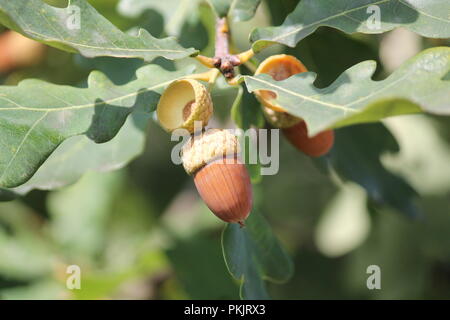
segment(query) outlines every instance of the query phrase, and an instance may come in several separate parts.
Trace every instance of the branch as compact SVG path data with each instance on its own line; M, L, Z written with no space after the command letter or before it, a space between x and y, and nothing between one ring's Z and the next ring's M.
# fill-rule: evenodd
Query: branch
M238 66L246 62L254 56L253 50L251 49L238 55L234 55L230 54L230 47L229 49L230 38L228 24L226 18L218 18L216 24L216 32L215 55L214 59L200 55L196 57L199 62L210 68L217 68L224 76L228 81L235 77L234 67Z
M215 52L215 56L213 60L214 66L219 69L226 79L230 79L234 78L234 67L239 66L241 63L239 59L236 55L231 55L229 51L229 30L226 18L217 19L216 28L216 37Z

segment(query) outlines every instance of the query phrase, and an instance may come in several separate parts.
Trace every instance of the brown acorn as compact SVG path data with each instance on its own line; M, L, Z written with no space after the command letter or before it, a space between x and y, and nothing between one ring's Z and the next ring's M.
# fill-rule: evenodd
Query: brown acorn
M6 31L0 35L0 72L8 72L18 68L32 66L39 63L43 58L45 53L46 47L41 43L25 37L18 33L13 31Z
M226 222L233 223L238 223L243 226L245 220L251 212L252 206L252 189L249 174L244 164L238 159L239 151L239 145L236 137L227 131L215 129L192 137L183 148L182 157L184 167L188 174L193 175L196 187L201 197L208 207L217 217Z
M262 104L264 115L268 122L275 127L282 129L283 134L288 140L293 145L299 150L312 157L319 157L325 155L332 147L334 143L334 130L326 130L312 137L308 137L307 127L305 121L286 112L282 106L277 105L272 101L276 96L272 91L260 91L255 93ZM263 73L270 74L274 80L281 81L295 74L307 71L306 67L296 58L292 56L283 54L269 57L260 65L255 74L259 74Z
M319 157L324 155L329 152L332 147L334 143L334 130L327 130L323 131L312 137L308 137L308 133L306 124L303 120L291 127L282 129L282 131L287 140L298 149L308 155L312 157Z

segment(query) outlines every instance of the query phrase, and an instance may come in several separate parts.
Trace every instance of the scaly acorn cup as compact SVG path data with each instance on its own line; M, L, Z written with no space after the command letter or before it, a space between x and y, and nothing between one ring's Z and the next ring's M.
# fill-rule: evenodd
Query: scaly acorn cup
M240 150L239 144L237 138L226 130L222 130L214 129L192 136L183 148L182 153L183 166L188 174L193 175L196 187L201 197L209 208L217 217L226 222L233 223L238 223L244 227L244 222L250 213L252 208L252 189L249 175L245 166L238 158Z
M199 120L202 124L202 127L206 126L213 112L213 103L209 92L205 86L196 80L190 79L183 79L172 82L164 92L160 99L157 108L157 116L160 124L166 131L171 132L177 129L185 129L192 133L194 132L194 123Z
M287 140L299 150L312 157L319 157L325 155L332 147L334 143L334 130L326 130L312 137L308 137L307 127L305 122L302 119L289 114L280 105L275 105L272 101L276 96L273 92L261 90L255 93L262 105L262 107L266 120L273 126L281 129ZM280 81L285 79L295 74L307 71L306 67L295 57L288 55L276 55L266 59L259 67L255 74L267 73L271 75L275 80Z
M267 74L271 75L273 79L277 81L281 81L286 79L295 74L307 71L306 67L298 59L293 56L282 54L272 56L263 61L256 70L255 75L263 74ZM274 92L265 90L256 90L255 94L260 103L265 106L273 110L284 113L285 109L278 105L273 101L276 97L276 94Z

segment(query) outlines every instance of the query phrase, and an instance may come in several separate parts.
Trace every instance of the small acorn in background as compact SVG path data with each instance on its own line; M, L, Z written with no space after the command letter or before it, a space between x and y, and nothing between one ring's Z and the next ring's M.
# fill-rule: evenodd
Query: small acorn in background
M301 120L300 122L295 125L291 127L282 129L282 131L287 140L298 149L308 155L312 157L318 157L322 156L326 154L330 151L334 144L334 130L327 130L323 131L312 137L308 137L308 133L307 128L305 121Z
M45 45L41 43L25 37L18 33L13 31L6 31L0 34L0 72L6 73L18 68L29 67L38 64L44 57L46 49Z
M334 130L325 130L312 137L309 137L306 122L302 119L294 116L287 113L283 107L278 105L272 100L276 98L276 93L265 90L258 90L255 93L262 106L263 112L267 121L276 128L280 128L288 141L299 150L311 157L319 157L324 155L330 151L334 143ZM269 57L263 62L260 65L254 75L263 73L271 75L274 80L281 81L286 79L295 74L307 71L306 67L296 58L292 56L283 54Z
M183 164L186 172L194 177L194 182L200 195L208 207L217 217L226 222L233 223L238 223L243 226L246 219L251 212L253 199L250 177L245 166L239 159L240 148L237 138L226 130L213 129L193 136L191 138L183 148L182 153Z
M196 80L190 79L183 79L172 82L161 97L157 107L157 116L160 124L166 131L171 132L177 129L185 129L192 133L194 132L194 123L200 120L202 127L206 126L213 113L213 103L209 92L205 86Z

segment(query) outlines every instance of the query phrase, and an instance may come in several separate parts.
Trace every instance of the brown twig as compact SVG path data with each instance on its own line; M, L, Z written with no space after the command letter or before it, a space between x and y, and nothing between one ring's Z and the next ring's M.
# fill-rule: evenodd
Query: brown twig
M217 19L216 28L216 37L215 52L215 56L213 60L214 66L219 69L226 79L230 79L234 78L234 67L239 66L241 63L239 59L236 55L231 55L229 49L229 30L226 18Z
M237 55L231 54L230 51L230 37L228 24L226 18L218 18L216 24L216 33L215 54L214 58L205 57L200 55L196 57L199 62L210 68L216 68L224 75L227 80L232 80L235 76L234 68L246 62L254 56L254 53L252 49Z

